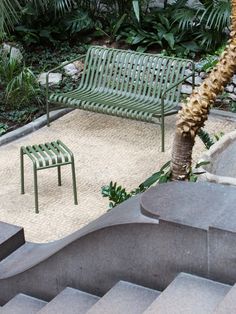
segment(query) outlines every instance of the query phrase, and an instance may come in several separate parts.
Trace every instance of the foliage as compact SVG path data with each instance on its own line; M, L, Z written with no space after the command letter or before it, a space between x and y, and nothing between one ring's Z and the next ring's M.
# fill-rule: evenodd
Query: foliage
M103 197L108 197L109 201L109 209L113 208L117 205L134 196L140 193L142 193L155 184L167 183L170 179L171 172L170 165L170 161L162 166L160 170L152 175L148 178L135 189L129 192L127 192L126 188L122 187L122 186L117 184L117 182L113 183L112 180L109 185L102 187L101 192ZM191 182L196 182L198 177L203 172L199 172L199 168L204 165L210 163L204 161L203 162L197 163L190 173L189 180Z
M167 163L162 166L160 170L148 178L135 189L129 192L126 191L126 189L116 183L110 182L111 183L107 186L103 186L101 192L103 196L104 197L108 197L110 202L109 204L109 208L112 208L126 200L131 197L137 194L145 191L151 186L155 183L160 182L158 183L163 183L168 181L170 177L170 161L167 162Z
M202 129L201 128L198 132L198 135L199 137L202 141L207 149L208 149L215 143L214 139L210 137L209 133Z
M0 123L0 136L6 133L8 128L8 125L4 123Z
M57 0L53 1L47 0L19 0L4 0L0 5L0 10L2 17L0 27L0 33L3 33L10 28L15 30L22 40L29 45L42 42L55 44L59 40L64 40L75 36L78 34L82 35L92 31L98 26L102 29L111 23L115 24L114 21L119 21L124 14L134 14L139 20L140 12L140 6L141 0L118 0L114 1L104 0Z
M208 54L203 57L198 63L196 68L198 69L196 70L207 72L211 71L211 70L217 63L219 59L219 57L224 50L225 49L225 45L223 45L220 47L211 54Z
M6 109L12 108L13 109L19 109L23 106L29 105L32 101L35 103L41 103L41 91L35 76L31 70L23 65L20 61L12 56L10 52L6 52L2 51L0 55L0 94L1 98L0 100Z
M211 149L209 148L217 142L215 141L218 141L224 134L223 132L217 133L219 134L214 134L214 135L213 139L206 130L200 129L197 134L204 144L207 149Z
M230 110L235 113L236 113L236 102L234 101L232 101L230 105Z
M224 0L208 1L189 7L186 0L177 0L172 4L168 4L164 9L154 9L148 14L141 16L141 23L133 23L133 25L129 25L123 30L122 35L129 44L133 45L139 50L143 51L152 46L166 49L168 54L174 54L180 56L185 56L189 55L193 57L197 53L203 51L211 51L226 40L226 35L230 22L230 0Z

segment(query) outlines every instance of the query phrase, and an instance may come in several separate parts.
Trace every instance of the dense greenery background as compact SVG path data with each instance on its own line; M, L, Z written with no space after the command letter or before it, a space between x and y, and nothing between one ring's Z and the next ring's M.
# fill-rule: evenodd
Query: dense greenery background
M0 51L0 135L16 126L28 122L44 112L44 90L38 85L36 77L40 72L48 70L66 60L70 60L80 53L85 53L89 44L97 44L165 54L198 59L203 58L204 68L209 68L214 65L221 50L225 46L229 31L230 17L230 0L203 0L189 7L186 0L177 0L171 4L164 0L164 8L150 7L150 0L0 0L0 42L6 42L21 49L24 59L20 61L14 60L9 52ZM72 87L70 81L64 80L58 88L68 89Z

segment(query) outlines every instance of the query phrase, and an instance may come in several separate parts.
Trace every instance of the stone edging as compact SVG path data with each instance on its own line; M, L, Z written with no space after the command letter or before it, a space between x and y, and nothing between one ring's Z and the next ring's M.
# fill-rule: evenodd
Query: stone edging
M46 125L47 123L47 118L45 113L44 115L29 123L19 128L4 135L0 137L0 146L2 146L22 137L33 132ZM74 109L65 108L61 109L50 112L50 121L53 121L73 110Z
M211 109L210 112L211 115L221 118L226 119L232 121L236 121L236 113L228 111L226 111L215 109Z

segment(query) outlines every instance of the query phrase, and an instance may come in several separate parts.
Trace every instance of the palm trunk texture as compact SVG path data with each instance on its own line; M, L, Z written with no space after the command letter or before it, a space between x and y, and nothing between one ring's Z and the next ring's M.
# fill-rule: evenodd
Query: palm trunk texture
M178 114L172 153L172 160L171 164L172 180L188 180L189 174L191 169L192 157L192 150L195 142L195 138L198 131L204 124L208 117L208 113L218 94L221 93L236 71L236 0L232 0L231 27L230 39L228 43L217 64L208 76L198 88L196 88L188 99L186 104L184 104Z

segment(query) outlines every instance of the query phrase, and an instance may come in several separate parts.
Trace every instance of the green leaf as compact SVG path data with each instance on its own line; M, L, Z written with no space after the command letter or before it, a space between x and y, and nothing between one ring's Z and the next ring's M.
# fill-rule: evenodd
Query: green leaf
M167 33L163 35L163 37L168 43L171 49L173 49L175 44L175 41L173 33Z
M210 162L208 161L203 161L198 163L197 163L195 167L197 169L201 167L202 166L210 164Z
M138 21L140 21L140 13L139 0L133 0L132 2L135 15Z

